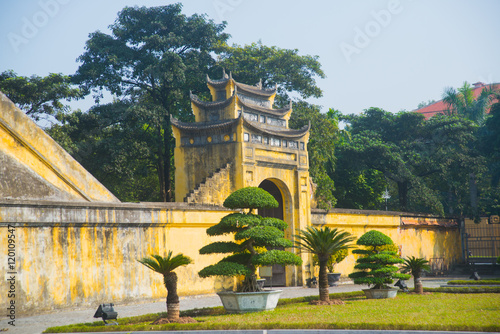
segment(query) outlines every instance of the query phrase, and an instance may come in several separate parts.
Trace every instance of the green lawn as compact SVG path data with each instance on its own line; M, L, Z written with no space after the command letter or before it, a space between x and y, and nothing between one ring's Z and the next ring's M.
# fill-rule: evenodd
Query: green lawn
M236 329L372 329L399 330L445 330L468 331L500 331L500 296L494 293L472 294L434 293L428 295L400 294L394 299L368 300L361 296L349 296L345 298L346 305L320 306L313 306L305 302L294 303L285 301L273 311L236 315L225 315L221 308L208 309L201 311L183 313L196 319L199 323L189 324L149 325L159 315L152 315L119 319L120 326L103 326L101 322L49 328L45 333L64 332L154 330L195 330L208 329L213 330ZM213 315L202 315L210 312Z
M447 285L500 285L500 279L491 279L487 280L454 280L448 281Z

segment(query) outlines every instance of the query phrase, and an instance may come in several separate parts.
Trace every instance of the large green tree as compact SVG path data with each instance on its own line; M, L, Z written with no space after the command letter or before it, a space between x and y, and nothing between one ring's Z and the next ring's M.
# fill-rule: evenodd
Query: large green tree
M145 127L154 135L154 143L151 148L157 160L155 165L158 170L161 200L170 202L172 192L171 177L172 173L171 162L173 147L173 139L171 133L170 115L183 119L188 118L190 113L189 100L189 89L197 90L203 82L205 75L214 64L212 53L215 45L225 42L230 35L223 32L226 23L216 24L202 15L185 16L181 13L182 5L178 3L170 5L155 7L126 7L119 13L115 23L110 26L111 35L98 31L91 33L85 47L85 52L77 59L81 64L73 78L85 91L94 91L94 96L98 101L104 89L121 98L133 98L152 111Z
M36 121L48 115L55 116L61 113L67 113L70 109L63 101L77 100L83 97L82 92L71 84L70 77L60 74L52 73L45 77L34 75L30 77L19 76L11 70L0 73L0 91L2 92L30 117Z
M61 123L53 126L47 130L51 136L114 194L122 201L132 202L143 201L162 201L159 193L158 160L155 149L156 137L155 129L150 124L150 119L154 113L154 106L147 108L143 104L128 100L117 101L108 104L96 105L86 112L77 111L57 117Z
M486 188L483 192L482 197L484 204L483 211L488 214L500 215L500 102L493 104L487 117L480 135L480 148L482 153L486 159L490 178ZM498 94L496 99L500 98Z
M399 204L397 209L444 214L445 208L443 196L447 195L450 189L444 189L450 185L445 182L441 184L441 188L435 185L436 178L449 180L459 174L456 187L462 190L466 186L461 177L472 170L480 170L482 164L475 151L471 149L470 142L474 140L474 133L476 126L471 122L462 118L441 116L425 121L422 115L416 113L404 112L393 114L377 108L370 108L360 115L351 115L346 118L349 123L351 138L341 149L342 157L355 163L359 170L374 170L382 173L390 184L394 184ZM456 197L453 202L447 205L453 205L457 201ZM462 212L466 211L463 207Z
M335 207L336 199L333 194L334 190L334 183L328 174L327 171L332 169L335 162L334 151L334 146L339 134L338 123L326 114L322 113L320 107L303 101L297 101L294 106L294 110L290 119L289 125L293 128L299 128L306 125L310 122L311 126L310 135L308 146L309 162L309 171L313 181L317 184L315 196L319 208L328 209Z

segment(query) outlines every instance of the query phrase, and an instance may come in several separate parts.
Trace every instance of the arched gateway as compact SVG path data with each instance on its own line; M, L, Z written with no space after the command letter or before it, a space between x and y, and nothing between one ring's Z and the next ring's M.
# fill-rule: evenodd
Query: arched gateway
M187 123L171 118L174 137L176 141L175 155L175 193L176 201L207 204L221 205L226 197L237 189L249 186L262 187L279 199L281 210L259 213L281 218L288 223L287 238L291 239L296 230L301 229L310 224L310 196L307 147L309 135L309 126L296 130L288 128L288 121L292 112L292 104L282 109L272 109L277 88L267 89L263 88L261 83L253 86L236 82L231 76L224 73L221 80L211 80L207 75L207 84L212 96L212 102L203 101L191 93L191 103L195 119L195 123ZM284 285L291 286L301 282L303 269L289 267L284 275Z

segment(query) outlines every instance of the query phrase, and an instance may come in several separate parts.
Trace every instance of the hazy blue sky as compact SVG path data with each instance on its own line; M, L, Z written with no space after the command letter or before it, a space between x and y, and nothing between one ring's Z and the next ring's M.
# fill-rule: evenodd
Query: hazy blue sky
M185 14L205 13L216 22L227 21L226 31L232 35L230 43L247 44L261 40L264 45L296 49L302 54L317 55L328 78L317 82L324 92L324 98L309 101L322 105L324 111L333 107L345 113L358 113L371 106L380 107L392 112L415 109L419 102L441 98L444 88L449 86L458 87L465 81L472 83L479 81L487 83L500 81L500 0L472 1L401 0L363 1L308 1L192 0L183 2ZM51 72L73 74L78 66L76 59L83 51L89 33L97 30L106 31L116 18L117 12L125 6L154 6L167 4L171 1L139 0L85 0L34 0L12 1L2 0L0 11L0 71L11 69L21 75L29 76L33 74L44 76Z

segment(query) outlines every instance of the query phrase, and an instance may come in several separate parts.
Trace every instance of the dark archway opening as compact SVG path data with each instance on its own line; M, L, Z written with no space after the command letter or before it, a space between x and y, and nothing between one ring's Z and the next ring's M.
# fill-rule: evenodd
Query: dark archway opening
M270 217L277 218L283 220L284 218L284 214L283 197L279 189L276 184L269 180L265 180L258 186L271 194L275 198L279 204L278 208L268 209L259 209L258 212L260 216L266 217ZM262 277L266 279L265 286L286 286L286 276L285 267L281 265L272 265L272 277Z
M275 198L279 204L278 208L267 209L259 209L259 215L266 217L270 217L277 218L283 220L284 217L283 199L281 192L277 186L273 182L268 180L264 180L259 186L261 188L265 190L271 194Z

